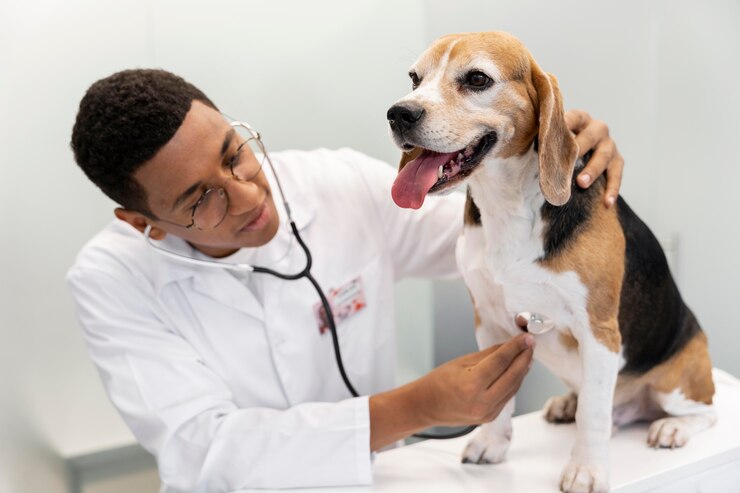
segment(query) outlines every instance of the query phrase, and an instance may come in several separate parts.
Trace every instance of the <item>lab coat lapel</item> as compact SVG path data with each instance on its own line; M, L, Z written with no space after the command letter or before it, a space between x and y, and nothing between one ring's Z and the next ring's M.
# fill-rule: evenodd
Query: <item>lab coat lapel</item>
M264 308L249 289L226 269L217 269L202 267L197 269L193 279L193 290L201 295L205 296L260 320L264 320L265 314ZM264 262L271 268L280 272L294 273L301 270L305 265L305 256L303 251L297 243L285 222L286 216L281 202L277 207L283 224L270 245L266 246L263 254L255 256L255 264L260 265ZM293 218L299 231L304 231L314 216L314 210L310 207L302 207L293 212ZM272 287L268 287L264 289L265 300L272 295ZM266 276L266 274L252 274L250 275ZM283 253L289 248L287 255Z
M260 319L264 318L263 308L250 290L230 273L225 269L215 269L203 268L194 276L193 283L193 291L199 294L251 316Z
M219 303L230 307L257 318L262 319L263 311L261 306L249 289L238 280L226 269L196 266L163 256L151 250L152 270L152 275L158 294L166 286L172 283L188 283L184 290L194 308L203 304L203 296ZM192 258L197 256L194 248L178 237L168 236L160 245L167 250Z

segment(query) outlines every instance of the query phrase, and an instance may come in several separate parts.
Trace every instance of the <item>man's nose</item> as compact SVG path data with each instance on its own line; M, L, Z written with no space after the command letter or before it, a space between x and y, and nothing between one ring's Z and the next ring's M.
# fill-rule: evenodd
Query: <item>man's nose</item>
M229 179L225 185L229 199L229 215L241 215L250 211L261 205L265 196L264 190L259 185L253 181L239 181L235 179Z
M392 106L387 113L387 118L392 129L392 130L402 132L410 130L421 120L425 112L423 108L417 105L410 103L405 103Z

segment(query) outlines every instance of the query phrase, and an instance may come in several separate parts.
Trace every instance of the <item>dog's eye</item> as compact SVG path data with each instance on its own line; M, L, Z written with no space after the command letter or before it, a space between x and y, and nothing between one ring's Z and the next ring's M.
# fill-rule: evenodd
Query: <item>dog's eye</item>
M421 80L418 75L414 72L409 72L409 77L411 78L412 84L412 89L416 89L419 85L421 81Z
M482 89L486 88L492 84L493 80L485 74L479 71L472 71L467 74L465 78L465 84L472 88L477 89Z

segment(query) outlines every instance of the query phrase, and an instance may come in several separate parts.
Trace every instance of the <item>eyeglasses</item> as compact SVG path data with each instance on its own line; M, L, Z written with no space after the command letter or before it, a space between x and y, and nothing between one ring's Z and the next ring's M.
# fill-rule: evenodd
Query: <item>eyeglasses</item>
M232 179L240 183L250 182L260 173L267 155L258 132L246 123L236 121L231 123L236 133L235 137L238 147L231 155L227 154L231 175L227 180ZM191 222L187 225L160 219L161 221L188 229L208 230L217 228L227 216L229 208L229 196L223 185L206 189L190 208L191 214Z

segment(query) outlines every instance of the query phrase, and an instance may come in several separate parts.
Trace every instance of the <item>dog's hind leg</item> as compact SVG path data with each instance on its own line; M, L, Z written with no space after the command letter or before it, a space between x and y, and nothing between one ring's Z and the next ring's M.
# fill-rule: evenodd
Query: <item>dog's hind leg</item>
M656 448L673 448L685 446L690 437L714 425L717 419L713 405L690 399L678 388L669 393L656 391L653 392L653 399L669 416L652 422L648 432L647 442L649 446Z
M575 421L578 398L574 391L566 394L549 398L543 409L544 417L549 423L570 423Z
M649 429L647 442L650 446L658 448L672 448L684 446L691 436L713 426L717 418L712 402L714 391L711 364L707 347L706 337L703 332L698 332L675 356L652 371L653 375L650 383L652 400L669 416L653 422Z
M675 448L684 446L688 441L690 437L714 425L716 421L716 414L711 406L702 405L707 408L701 413L682 416L671 416L654 421L649 428L647 440L648 445L655 448ZM676 396L667 395L666 398L675 398Z

